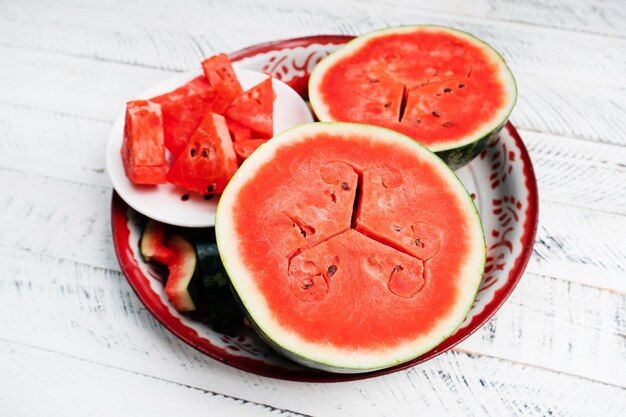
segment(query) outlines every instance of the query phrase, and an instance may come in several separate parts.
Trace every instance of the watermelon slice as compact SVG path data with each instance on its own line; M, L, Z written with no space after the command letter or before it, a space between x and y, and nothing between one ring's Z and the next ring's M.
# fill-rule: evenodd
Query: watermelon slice
M234 150L240 163L249 157L258 147L267 142L267 139L248 139L234 143Z
M275 98L275 94L272 87L272 80L271 77L243 93L234 100L226 111L225 116L240 124L249 128L254 132L255 137L260 138L271 138L273 135L273 103Z
M154 261L166 265L169 263L172 257L172 252L165 244L166 236L167 232L165 224L149 219L142 233L140 241L140 250L142 258L146 262Z
M208 112L222 113L228 105L222 97L223 91L214 89L204 76L198 76L186 84L168 93L155 97L149 100L161 105L163 116L163 122L165 145L174 157L178 156L185 146L193 133Z
M227 119L227 123L231 138L234 142L241 141L253 138L253 134L252 129L243 125L242 124L230 119Z
M201 194L220 194L238 167L237 161L233 146L224 117L214 113L208 113L190 139L184 149L172 165L167 174L167 180L171 183Z
M219 251L232 284L250 321L262 337L287 357L311 367L338 372L363 372L392 366L417 357L436 346L462 323L473 302L485 266L485 240L476 207L462 184L446 164L411 138L385 128L349 123L315 123L294 128L280 134L255 151L241 166L221 196L216 215L216 232Z
M457 168L469 162L482 151L489 141L497 137L513 108L517 97L515 79L501 56L487 44L464 32L437 26L407 26L378 31L356 38L322 60L313 70L309 83L310 102L319 120L355 122L379 125L406 134L434 151L452 167Z
M176 234L168 241L167 245L172 253L168 266L169 272L165 287L165 294L173 305L176 310L180 312L188 312L197 310L192 297L192 292L188 289L195 277L197 261L197 255L195 250L191 243L181 236Z
M211 57L202 62L202 65L205 76L208 81L211 88L217 92L222 101L221 108L217 108L213 111L222 114L233 100L243 92L242 88L233 69L230 61L226 55L222 53Z
M158 104L143 100L127 102L124 131L124 135L121 154L126 176L135 184L161 184L165 183L166 164L163 131L163 122L161 109Z

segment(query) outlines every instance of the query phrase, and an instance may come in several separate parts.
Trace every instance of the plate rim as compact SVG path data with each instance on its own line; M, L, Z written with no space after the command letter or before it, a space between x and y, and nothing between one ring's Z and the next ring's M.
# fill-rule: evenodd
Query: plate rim
M534 169L527 149L517 130L511 122L507 121L505 128L518 146L523 167L524 185L528 193L528 204L521 238L522 250L515 260L503 286L494 292L493 298L481 312L473 316L465 331L454 333L428 352L410 361L388 368L363 373L349 374L330 373L312 369L290 370L245 357L238 357L236 361L221 353L219 349L210 350L205 347L206 343L213 345L205 339L205 345L197 343L199 336L195 330L185 325L168 311L156 293L146 291L142 281L148 280L138 264L129 240L128 215L129 206L113 189L111 207L111 221L114 247L121 271L140 300L152 315L166 328L184 342L202 353L222 363L237 369L272 378L301 382L342 382L353 381L385 375L413 367L449 350L467 338L483 326L504 304L520 281L532 253L538 225L538 188ZM260 43L234 52L228 55L232 60L236 61L274 50L308 46L315 43L326 44L343 44L354 37L349 35L315 35Z

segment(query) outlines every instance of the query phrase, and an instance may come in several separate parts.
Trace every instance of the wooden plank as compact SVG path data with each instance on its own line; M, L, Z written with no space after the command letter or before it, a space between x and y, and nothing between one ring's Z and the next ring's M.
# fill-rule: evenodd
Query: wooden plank
M101 146L86 152L84 160L97 164L84 169L82 164L66 167L51 160L45 165L35 167L27 161L29 155L19 152L14 154L17 161L25 163L23 170L0 168L3 193L0 197L0 204L4 214L0 219L0 245L28 249L37 255L41 253L90 265L116 270L118 266L114 255L110 233L110 199L111 191L101 170ZM540 204L540 221L534 253L528 268L533 272L626 292L625 269L626 261L626 223L623 209L626 198L620 185L624 179L624 171L614 159L606 159L603 169L590 168L588 181L573 182L561 189L556 185L550 185L550 170L555 176L572 171L571 178L576 179L576 170L581 168L568 152L556 152L553 148L541 146L542 140L535 146L539 155L545 155L547 159L536 158L539 173L548 171L539 178L541 188L546 180L545 195ZM589 166L608 156L610 149L589 153ZM550 158L555 155L561 155L554 167ZM86 183L76 183L72 176L79 174L84 171L78 178ZM577 193L577 187L588 188L588 193ZM40 160L44 160L46 148L43 144ZM18 141L8 141L9 148ZM75 153L70 158L80 159Z
M468 16L500 21L530 25L536 25L580 32L603 34L609 36L626 37L626 27L623 23L626 19L623 4L620 0L597 1L571 0L554 0L547 2L512 1L490 0L477 0L470 2L459 0L443 0L434 2L426 0L413 0L411 6L419 9L443 13L447 16ZM403 6L408 3L404 0L384 0L383 4L387 7Z
M54 112L94 119L114 121L122 112L124 103L155 83L171 76L174 72L64 56L58 54L14 49L0 46L0 60L11 63L0 67L0 88L3 92L0 103L38 108ZM520 95L519 101L512 115L512 119L516 126L534 131L549 132L555 134L626 146L626 137L622 134L626 129L626 89L602 87L597 85L523 74L518 76ZM43 67L47 68L44 73L39 70Z
M6 248L7 259L0 260L0 269L6 272L0 278L0 326L3 330L2 338L93 360L110 357L115 359L115 365L132 370L135 362L145 359L147 364L158 358L171 363L162 365L173 372L180 366L208 366L214 373L228 368L204 358L194 350L187 348L159 324L143 306L120 273L38 255L25 251ZM531 274L524 277L515 293L494 319L459 347L472 352L524 363L620 386L626 387L626 352L623 341L626 336L626 321L622 314L626 305L626 295L551 278ZM24 327L25 322L37 324Z
M594 82L614 86L626 86L623 74L626 67L626 50L623 39L588 35L533 26L508 24L484 19L424 11L408 3L392 6L375 2L339 1L309 2L277 1L272 8L258 1L211 3L193 1L184 8L164 1L159 4L146 1L129 3L121 1L94 3L34 4L30 1L4 5L0 14L0 37L2 44L15 47L59 52L67 54L166 69L184 70L196 67L201 58L213 52L233 50L263 41L324 33L340 33L359 34L384 27L420 23L441 24L458 27L473 33L494 45L507 59L515 71L577 81Z
M6 377L0 379L0 390L3 394L0 406L0 414L7 416L119 416L144 415L168 417L186 415L204 415L208 411L211 415L264 416L296 416L301 414L239 399L181 384L80 359L57 353L7 341L0 339L0 374ZM36 397L35 401L28 400Z
M626 386L626 319L622 314L626 309L626 294L608 291L531 273L526 273L509 299L493 318L473 335L459 345L458 349L517 361L574 375L583 376L621 386Z
M616 416L625 409L623 386L603 384L501 359L451 352L410 370L360 382L337 384L303 384L267 379L231 369L200 354L176 339L163 329L143 307L119 274L13 250L1 261L4 274L0 276L0 320L3 341L64 354L64 358L43 358L51 364L48 368L26 363L35 354L31 348L15 347L12 355L0 355L0 369L17 369L29 380L36 374L46 381L57 373L56 366L66 369L77 369L76 373L60 373L57 377L72 376L77 381L84 381L83 377L102 373L64 359L69 356L105 365L103 373L112 373L108 367L124 369L204 390L285 409L316 415L344 415L348 412L357 412L361 415L391 415L420 412L443 412L447 415L548 415L585 415L593 411ZM548 326L564 326L570 330L592 325L598 316L591 314L580 323L568 316L576 307L572 306L561 321L545 313L541 317ZM497 344L509 338L498 325L491 342ZM511 357L530 345L515 337ZM498 324L505 326L516 320L499 318L511 314L504 310L498 316ZM603 366L613 357L597 356L588 360ZM611 304L599 317L607 321L612 309L620 305ZM574 302L589 302L585 294ZM110 376L112 383L124 377ZM609 294L603 301L616 300ZM573 361L572 366L586 367ZM599 334L606 336L613 328Z

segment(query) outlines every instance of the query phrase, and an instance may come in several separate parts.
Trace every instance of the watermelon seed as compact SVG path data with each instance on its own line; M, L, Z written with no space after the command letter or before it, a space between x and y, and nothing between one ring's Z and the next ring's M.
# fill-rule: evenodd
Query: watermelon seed
M188 194L184 194L181 196L181 200L184 201L185 201L189 200L190 196Z
M443 126L446 127L450 127L452 126L452 122L448 121L444 123Z
M208 149L203 149L202 154L203 157L207 158L209 155L208 151L206 150Z
M404 269L401 265L397 265L394 267L394 271L402 271Z
M336 195L333 191L331 194L331 198L333 203L336 203L337 200Z
M426 245L422 242L421 242L420 238L416 238L414 242L417 247L424 248L425 246Z
M434 117L440 117L440 115L437 111L433 111L432 114Z
M195 157L196 155L196 150L192 148L190 152L191 157Z
M451 93L452 91L452 89L450 88L444 88L443 91L445 93Z
M209 194L207 194L203 196L204 200L211 200L213 197L213 195Z
M465 87L465 84L458 84L458 86L457 87L462 89L463 88Z
M419 119L416 119L415 122L415 124L419 125L420 124L423 122Z
M388 102L384 104L384 107L387 108L391 107L392 103L390 102Z
M337 270L337 266L336 265L332 265L328 267L327 274L330 276L334 275Z
M399 232L401 231L401 227L397 225L396 225L392 228L394 228L394 231Z
M215 189L215 188L214 184L209 184L211 185L208 185L207 189L207 193L212 193Z
M307 280L303 280L301 285L302 289L308 289L313 286L313 281L310 279L305 279Z
M344 191L350 190L350 187L348 183L346 182L342 182L341 186Z

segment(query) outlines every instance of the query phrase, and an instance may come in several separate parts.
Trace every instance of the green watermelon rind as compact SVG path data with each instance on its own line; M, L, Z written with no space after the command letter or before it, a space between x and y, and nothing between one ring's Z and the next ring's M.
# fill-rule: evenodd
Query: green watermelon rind
M339 121L329 116L323 108L323 101L318 91L315 87L320 82L324 70L341 58L348 55L367 41L373 38L401 32L407 32L427 28L452 33L463 37L479 46L485 51L492 55L501 66L500 71L502 83L507 89L509 99L507 106L503 106L502 114L485 128L479 129L473 134L449 144L436 145L428 147L434 152L453 169L457 169L469 163L493 140L498 136L502 128L506 123L517 101L518 93L516 80L502 55L493 47L481 39L467 32L457 29L443 26L422 24L424 25L409 25L387 28L371 32L355 38L338 48L323 59L313 68L309 81L309 98L311 106L319 120L325 122Z
M320 122L299 126L286 130L258 148L256 152L242 164L229 183L221 197L216 213L216 237L221 258L232 285L233 292L246 316L261 338L282 355L308 367L336 373L362 373L390 367L412 360L431 350L456 331L463 322L471 308L482 280L486 259L486 245L482 225L478 211L471 197L452 169L431 151L409 137L389 129L370 125L338 122ZM259 291L253 287L246 290L245 276L253 277L255 272L247 269L241 262L232 228L234 225L230 209L236 202L237 189L248 181L253 180L257 170L265 161L273 156L274 151L283 142L293 143L297 140L297 134L304 130L308 133L327 132L329 128L347 134L355 130L379 138L389 136L393 142L398 141L439 164L449 174L450 183L467 204L467 215L475 221L475 238L482 240L481 251L473 254L473 259L463 267L463 277L471 276L472 280L464 283L461 290L464 294L453 309L454 313L445 327L438 331L436 335L412 341L419 346L407 349L410 353L402 355L385 355L394 357L376 361L371 358L364 358L362 362L353 360L354 352L348 349L341 352L343 359L349 358L348 363L336 360L332 353L324 352L315 354L312 347L303 342L304 349L294 348L292 341L287 341L289 329L281 329L280 323L273 323L269 309ZM253 281L247 281L253 286Z

